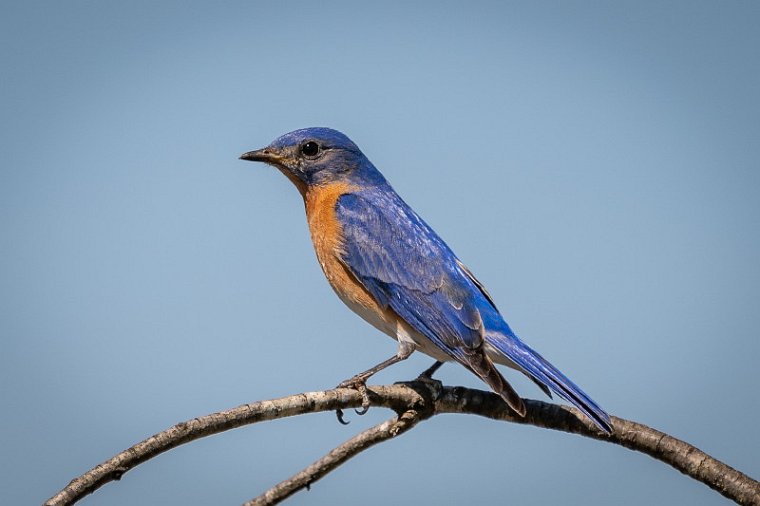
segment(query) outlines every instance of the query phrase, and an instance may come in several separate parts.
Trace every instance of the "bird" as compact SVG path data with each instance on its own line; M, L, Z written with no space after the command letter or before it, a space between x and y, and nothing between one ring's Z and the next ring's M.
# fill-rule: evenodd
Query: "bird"
M282 135L263 148L243 153L239 159L266 163L276 168L294 184L303 199L308 226L318 261L326 278L337 295L348 307L373 326L397 341L397 352L388 359L340 384L338 388L356 388L362 395L364 412L370 407L365 382L375 373L420 351L437 361L419 377L427 380L445 361L459 363L480 378L519 416L526 417L525 403L494 364L504 365L520 371L533 381L550 397L552 391L576 407L604 433L612 433L611 419L603 409L558 369L520 339L506 322L486 288L438 235L396 192L383 175L345 134L327 127L310 127L296 130Z

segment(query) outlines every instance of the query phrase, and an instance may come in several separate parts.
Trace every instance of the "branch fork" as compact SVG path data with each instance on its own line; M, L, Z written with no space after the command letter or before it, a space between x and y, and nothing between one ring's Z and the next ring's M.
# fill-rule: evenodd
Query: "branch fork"
M461 387L442 387L440 383L424 379L395 385L367 387L371 406L389 408L396 412L395 416L352 437L298 473L269 489L245 505L263 505L276 504L302 489L307 489L315 482L357 454L375 445L406 433L421 422L441 413L472 414L503 421L530 425L573 433L615 444L647 454L671 466L690 477L705 484L738 504L760 506L760 483L683 441L639 423L612 416L613 433L609 435L601 431L574 408L535 400L524 400L528 414L523 418L514 414L498 395L489 392ZM109 482L118 480L132 468L168 450L203 437L246 425L310 413L362 407L362 395L354 389L338 388L333 390L303 393L277 399L256 402L182 422L154 435L109 459L72 481L62 490L45 502L45 506L71 505Z

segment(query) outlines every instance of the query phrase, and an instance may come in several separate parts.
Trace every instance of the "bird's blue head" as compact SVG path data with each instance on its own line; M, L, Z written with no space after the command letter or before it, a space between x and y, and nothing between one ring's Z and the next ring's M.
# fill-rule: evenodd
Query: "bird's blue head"
M339 131L322 127L313 127L298 130L282 135L265 148L245 153L239 157L245 160L265 162L276 167L291 180L303 195L312 186L321 186L339 182L358 183L364 185L381 184L385 183L384 178L351 140Z

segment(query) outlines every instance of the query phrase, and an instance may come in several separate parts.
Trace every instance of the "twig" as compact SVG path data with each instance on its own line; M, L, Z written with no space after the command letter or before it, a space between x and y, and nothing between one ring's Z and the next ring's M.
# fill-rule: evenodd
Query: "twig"
M426 381L386 386L370 387L369 392L372 405L394 409L398 414L413 410L423 418L441 413L475 414L495 419L566 431L614 443L649 455L670 465L740 504L760 506L760 483L682 441L638 423L613 417L613 434L608 436L597 429L573 408L531 400L526 401L527 415L524 419L514 416L499 397L491 393L459 387L434 388ZM355 390L337 389L328 391L299 394L278 399L247 404L233 409L197 418L178 424L135 445L73 480L62 490L46 502L46 506L70 505L109 482L120 479L123 474L146 460L187 442L248 424L302 414L359 407L362 398ZM303 471L308 481L314 481L325 474L308 474L310 467ZM349 454L332 468L353 456ZM362 447L359 451L371 447L373 443Z
M360 433L343 443L298 473L274 486L256 498L244 504L244 506L261 506L279 503L301 489L308 489L313 483L357 454L377 444L399 435L414 427L421 419L416 411L410 410L398 417L393 418Z
M179 423L136 444L74 479L63 489L45 502L45 506L58 506L71 505L111 481L120 480L125 473L140 464L158 455L176 447L203 437L246 425L302 414L357 407L361 406L361 397L357 391L348 389L337 389L328 391L304 393L277 399L257 402ZM390 391L380 395L372 395L372 404L403 411L422 402L420 395L412 389L392 386Z
M436 402L435 413L469 413L491 418L569 432L612 443L646 454L671 466L686 475L705 484L738 504L760 506L760 483L755 480L687 443L643 424L612 416L613 434L606 435L584 417L575 408L533 400L525 400L528 412L525 418L516 418L494 393L458 388L444 388L443 394Z

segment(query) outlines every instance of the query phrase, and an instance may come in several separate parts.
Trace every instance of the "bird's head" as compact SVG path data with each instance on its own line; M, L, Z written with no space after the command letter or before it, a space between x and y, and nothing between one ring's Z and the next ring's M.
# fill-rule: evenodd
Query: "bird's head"
M383 177L351 140L339 131L322 127L315 127L297 130L283 135L264 148L244 153L239 159L254 161L260 161L275 166L289 178L303 194L312 186L320 186L340 182L360 183L364 185L384 183Z

